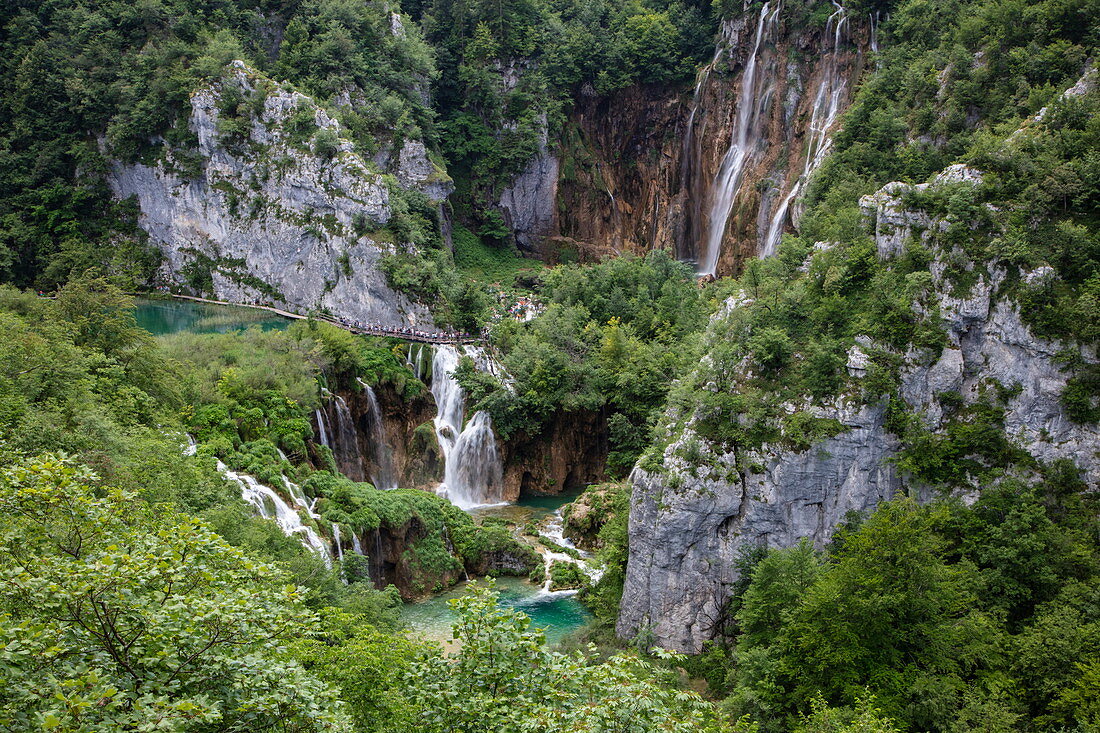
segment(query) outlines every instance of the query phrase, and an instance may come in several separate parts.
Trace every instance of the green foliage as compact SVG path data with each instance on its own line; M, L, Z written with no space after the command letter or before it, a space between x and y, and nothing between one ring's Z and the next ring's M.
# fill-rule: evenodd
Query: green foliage
M954 500L921 507L906 498L884 503L869 517L840 528L827 556L817 552L806 542L746 564L741 572L750 580L730 599L736 623L726 629L734 646L733 657L724 663L720 645L711 650L712 664L723 664L732 693L722 704L731 715L751 715L766 730L895 730L963 731L988 726L996 730L1020 730L1029 720L1037 731L1090 725L1092 708L1082 703L1094 683L1088 665L1074 666L1076 658L1092 659L1099 643L1100 606L1096 605L1100 555L1095 533L1095 506L1081 485L1053 470L1049 481L1034 486L1010 481L985 490L971 507ZM720 678L718 670L709 669L707 678Z
M646 445L649 429L658 417L671 382L689 362L690 353L681 346L702 326L707 307L688 266L675 261L664 251L655 251L642 258L624 257L589 267L563 266L545 273L540 296L546 304L545 312L529 323L503 322L493 330L493 340L503 354L502 363L511 380L508 386L488 375L478 375L470 368L460 368L456 376L470 394L471 410L489 410L499 436L538 435L554 412L594 412L608 407L612 441L610 462L617 472L626 472Z
M539 261L524 258L506 246L486 244L482 239L465 227L456 224L453 233L453 253L455 266L462 276L476 281L511 285L519 275L536 273L544 267Z
M596 583L583 587L579 598L595 617L593 624L597 633L612 634L616 622L625 579L628 554L628 525L631 489L629 484L610 484L603 487L592 487L587 490L585 496L594 490L604 492L598 512L600 516L592 524L599 524L596 539L598 547L597 558L604 568L604 573Z
M412 730L416 728L415 711L409 703L407 692L401 689L401 682L408 673L417 654L424 652L418 644L398 635L378 629L370 623L370 617L346 613L335 609L327 609L321 616L320 627L315 635L295 641L288 648L288 653L312 674L338 689L352 718L355 730L361 733L386 733L397 730Z
M565 655L545 650L542 631L530 630L530 619L521 612L499 606L491 586L477 588L471 593L452 602L460 615L453 628L454 639L460 643L458 651L445 656L425 655L412 665L404 681L411 703L419 709L418 728L430 733L457 730L479 733L499 733L627 730L645 733L660 731L717 731L713 710L694 694L671 689L668 677L640 658L619 654L603 662L583 653Z
M4 590L0 594L0 637L4 642L0 723L11 729L107 730L204 729L241 730L276 726L301 730L344 730L344 718L333 693L298 665L279 660L279 644L309 627L297 588L281 584L278 570L228 546L199 521L150 507L133 495L109 488L99 493L90 485L97 477L50 455L7 469L3 476L0 564Z
M577 589L587 584L588 577L576 563L554 560L550 565L551 591Z

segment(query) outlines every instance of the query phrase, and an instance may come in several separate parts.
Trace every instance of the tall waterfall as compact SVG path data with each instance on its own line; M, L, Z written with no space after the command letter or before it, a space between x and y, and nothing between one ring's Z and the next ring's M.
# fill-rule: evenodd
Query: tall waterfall
M331 399L318 417L322 443L331 447L337 468L348 478L354 481L364 481L366 477L363 468L363 459L360 449L355 423L345 399L339 395L332 395ZM321 419L326 415L333 418L328 424L332 434L326 436L325 421Z
M719 43L712 61L698 72L689 115L686 125L681 152L680 185L688 190L688 200L692 208L691 216L686 220L689 228L679 240L677 256L682 259L686 257L689 251L695 254L693 259L698 260L695 242L700 238L695 235L695 228L702 219L701 205L704 197L697 191L695 170L698 165L698 140L695 130L696 119L703 93L712 72L724 53L725 47ZM723 34L728 34L728 24L723 26Z
M331 449L332 447L326 426L324 412L320 409L315 409L315 418L317 423L319 439L322 445Z
M763 40L775 28L782 0L777 0L774 10L769 2L765 2L759 18L752 52L748 59L742 78L737 116L732 140L713 182L705 247L699 262L698 271L700 275L715 275L727 224L747 168L760 147L761 135L760 123L763 118L768 99L766 84L759 88L757 76L758 58Z
M802 192L811 175L820 165L828 153L832 142L829 134L840 112L846 85L840 62L841 47L848 18L843 7L834 1L835 11L828 20L825 35L831 37L832 47L825 59L821 79L813 104L803 169L790 190L773 214L761 247L761 257L769 257L774 255L780 243L791 205Z
M490 416L483 411L474 414L464 428L465 394L453 375L462 354L454 346L437 346L433 360L433 374L431 390L437 404L435 423L437 437L444 457L444 480L437 491L459 507L465 508L501 502L503 498L503 469Z
M368 402L367 423L368 436L372 452L373 466L371 481L376 488L384 490L391 490L398 487L398 478L394 465L392 452L385 440L383 417L375 392L370 385L360 379L358 383L362 386Z

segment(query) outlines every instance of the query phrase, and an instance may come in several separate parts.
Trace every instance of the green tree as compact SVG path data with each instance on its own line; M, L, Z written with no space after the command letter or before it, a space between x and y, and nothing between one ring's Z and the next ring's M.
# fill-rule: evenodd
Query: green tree
M283 584L283 574L231 547L200 522L148 504L118 489L95 487L96 476L58 457L47 456L8 467L0 481L0 663L0 726L10 730L99 731L205 730L233 731L278 730L295 731L345 730L344 717L332 691L293 662L279 660L279 647L286 640L309 632L311 617L303 610L299 589Z
M411 667L405 682L412 702L420 707L420 729L427 732L506 733L622 732L627 733L716 731L712 708L695 694L674 690L654 666L635 656L618 654L603 662L583 653L567 655L546 650L542 631L530 629L530 617L513 609L500 607L492 588L483 586L452 602L460 615L453 628L454 640L461 644L457 652L443 656L428 653Z

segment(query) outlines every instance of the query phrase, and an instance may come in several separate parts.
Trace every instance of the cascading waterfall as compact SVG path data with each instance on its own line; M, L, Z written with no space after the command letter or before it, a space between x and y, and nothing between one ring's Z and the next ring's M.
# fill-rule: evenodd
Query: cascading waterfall
M765 258L774 255L781 240L791 205L802 192L807 182L828 154L832 141L829 134L841 110L841 104L846 85L840 66L841 47L848 19L842 6L834 1L835 11L828 20L825 33L832 38L832 48L826 56L821 81L814 100L808 135L808 144L805 154L803 170L771 218L768 230L762 242L760 255Z
M435 423L437 437L444 457L444 481L436 491L463 509L489 504L500 503L503 499L503 469L490 416L483 411L474 414L463 429L465 402L464 392L453 375L461 355L456 347L442 346L436 349L433 359L433 376L431 390L437 404Z
M332 424L333 432L330 445L338 468L345 476L354 481L362 481L366 479L363 470L363 461L359 446L355 423L345 399L339 395L333 395L331 402L335 418Z
M424 344L409 342L406 353L406 362L417 378L422 380L426 376L426 370L424 370L426 349L429 348Z
M358 383L364 390L368 402L367 427L372 452L374 470L371 475L371 482L377 489L388 490L396 489L398 485L397 475L394 468L392 452L385 441L383 417L380 406L375 393L371 386L359 378Z
M758 23L752 52L749 57L742 77L738 111L732 142L724 157L713 182L705 247L697 269L700 275L715 275L727 224L738 192L749 164L760 147L761 133L760 122L768 105L767 88L758 89L757 71L760 49L765 38L775 28L782 1L777 0L774 10L768 1L763 6Z
M217 470L240 487L242 498L254 507L261 516L268 519L273 519L287 536L296 536L308 547L323 558L327 566L331 567L332 560L327 545L316 531L302 522L298 512L287 503L272 489L259 483L254 477L234 472L219 460L217 464Z
M560 560L578 565L589 577L592 583L598 582L604 573L604 567L595 561L590 553L580 549L570 540L564 536L564 509L559 507L549 519L539 530L539 535L549 540L554 544L576 552L580 559L574 559L571 555L545 550L544 555L546 578L543 590L549 593L550 583L550 568L553 560ZM568 593L576 591L559 591L559 593Z
M322 445L331 449L332 447L326 426L324 412L320 409L315 409L315 418L317 423L319 439Z

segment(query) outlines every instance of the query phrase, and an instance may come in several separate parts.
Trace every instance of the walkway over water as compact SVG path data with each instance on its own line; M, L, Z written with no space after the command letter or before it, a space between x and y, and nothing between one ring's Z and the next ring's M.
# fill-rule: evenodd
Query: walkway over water
M480 335L463 334L448 332L430 332L409 328L403 328L367 323L363 323L323 316L309 316L264 305L236 303L193 296L163 293L171 298L215 305L249 308L269 312L292 320L314 320L327 323L359 335L391 337L408 341L431 344L463 344L480 342L484 339Z

